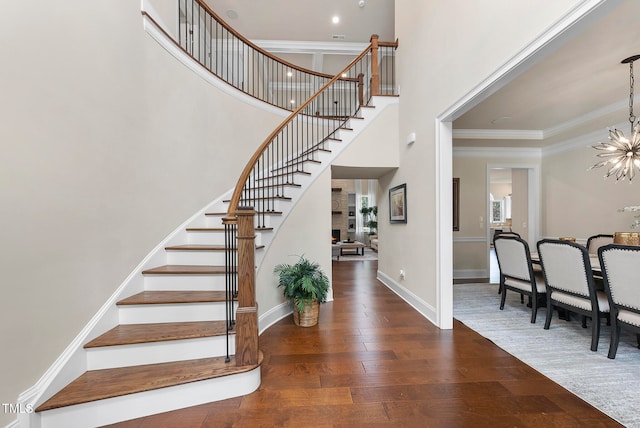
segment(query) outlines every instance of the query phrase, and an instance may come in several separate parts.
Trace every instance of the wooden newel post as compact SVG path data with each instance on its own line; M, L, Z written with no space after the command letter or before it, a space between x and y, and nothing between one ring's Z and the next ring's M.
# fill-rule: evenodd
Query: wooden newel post
M364 73L360 73L357 78L358 78L358 101L360 106L364 106Z
M371 44L371 95L374 96L380 95L380 80L378 62L378 40L379 36L375 34L372 35L370 40Z
M251 208L241 208L236 211L238 219L237 247L238 255L237 263L238 277L238 307L236 313L236 365L241 366L258 364L259 353L258 346L258 324L257 307L255 291L255 230L254 221L255 211Z

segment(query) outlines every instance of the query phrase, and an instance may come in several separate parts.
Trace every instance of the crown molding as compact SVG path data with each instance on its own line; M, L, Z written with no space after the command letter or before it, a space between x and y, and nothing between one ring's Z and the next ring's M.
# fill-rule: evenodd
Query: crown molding
M453 139L473 139L510 140L514 139L525 140L540 140L544 139L544 131L538 130L515 130L493 129L453 129Z
M351 55L358 55L364 51L369 45L368 43L342 42L328 42L306 41L270 40L251 40L259 47L272 53L287 53L310 54L328 54Z
M453 151L452 153L454 158L506 158L539 159L542 155L542 148L525 148L503 147L453 147Z
M580 135L564 141L542 148L542 155L543 157L592 146L601 142L608 140L608 129L601 129ZM628 125L628 122L620 122L608 128L609 129L621 129Z
M629 102L628 97L627 99L608 105L587 113L583 115L550 128L544 130L543 132L544 138L549 138L563 132L568 131L581 125L615 112L628 108ZM640 101L640 97L636 99Z
M553 127L542 130L514 130L492 129L453 129L453 138L460 139L484 139L499 140L508 139L531 140L543 140L559 134L579 127L584 124L624 109L628 107L628 98L587 113ZM623 127L624 123L620 122L613 127ZM633 101L640 101L640 97L635 97ZM565 142L553 145L564 145Z

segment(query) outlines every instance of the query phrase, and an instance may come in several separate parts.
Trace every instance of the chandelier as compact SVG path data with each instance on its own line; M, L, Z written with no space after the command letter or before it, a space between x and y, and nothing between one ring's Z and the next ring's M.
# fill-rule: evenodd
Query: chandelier
M636 55L620 61L624 64L628 63L630 68L629 120L631 128L629 139L625 136L622 131L615 129L609 131L609 141L600 143L591 147L601 152L595 156L605 159L590 167L590 169L608 166L609 168L604 177L616 176L616 180L624 180L625 176L631 182L635 174L636 167L640 172L640 122L636 122L636 118L633 112L634 81L633 64L635 60L640 59L640 55Z

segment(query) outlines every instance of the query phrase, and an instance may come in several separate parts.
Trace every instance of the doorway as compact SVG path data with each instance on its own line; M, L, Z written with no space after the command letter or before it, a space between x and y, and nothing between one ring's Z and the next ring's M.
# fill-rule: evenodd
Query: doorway
M487 164L487 193L486 197L488 210L487 217L487 269L491 283L499 282L499 271L492 244L495 234L504 231L517 233L530 244L538 241L540 196L539 185L539 165L535 164L528 165L522 164Z

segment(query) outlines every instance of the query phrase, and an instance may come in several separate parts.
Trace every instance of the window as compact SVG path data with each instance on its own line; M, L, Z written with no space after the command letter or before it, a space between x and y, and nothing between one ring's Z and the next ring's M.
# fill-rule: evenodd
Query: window
M503 200L491 200L491 223L502 223L505 221L504 208Z

